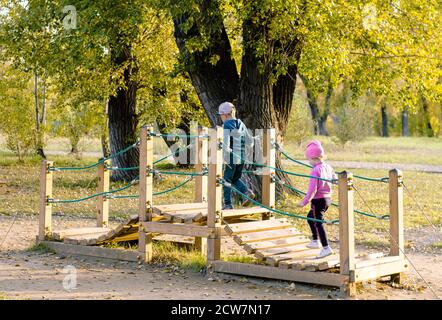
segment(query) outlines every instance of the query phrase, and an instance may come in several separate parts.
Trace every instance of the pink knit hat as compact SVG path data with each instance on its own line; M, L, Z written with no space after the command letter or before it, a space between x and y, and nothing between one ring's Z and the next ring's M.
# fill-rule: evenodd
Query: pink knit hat
M317 158L323 156L324 156L324 150L322 146L320 141L316 140L313 140L309 142L306 148L306 152L305 153L306 157L311 159L313 158Z

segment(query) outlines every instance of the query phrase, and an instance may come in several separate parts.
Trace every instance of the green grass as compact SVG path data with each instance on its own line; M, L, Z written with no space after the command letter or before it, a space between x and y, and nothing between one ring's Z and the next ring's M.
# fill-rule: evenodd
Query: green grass
M431 243L433 244L431 245L433 248L442 249L442 242L433 242L435 243Z
M442 165L442 138L414 137L392 137L388 138L376 137L369 137L364 141L357 143L349 143L344 147L338 145L333 142L331 137L316 136L315 138L322 142L329 160L342 161L376 162L399 163L421 164L434 165ZM300 146L291 142L288 136L283 148L291 155L297 159L301 160L305 159L304 151L305 147L305 142Z
M35 244L27 249L26 251L30 252L47 253L55 253L55 251L44 244L40 243L41 244Z
M404 172L404 183L414 195L432 223L438 226L442 225L442 198L435 195L442 187L442 174L415 172ZM371 182L355 179L353 183L365 200L365 203L356 192L354 195L354 208L371 214L371 209L376 215L389 214L388 183ZM389 237L388 233L389 221L366 217L355 213L355 239L361 244L374 247L378 247L388 243ZM404 222L406 228L428 227L429 223L408 193L404 191ZM306 216L310 207L297 208L296 205L300 198L295 196L286 196L278 201L277 208L293 213ZM351 171L355 174L371 177L383 177L388 175L387 170L372 170L356 169ZM304 178L292 177L295 188L306 191L309 180ZM294 224L300 229L308 234L309 230L307 222L299 219L292 219ZM330 207L325 218L331 220L339 217L337 208ZM310 169L297 166L287 166L286 170L302 173L308 173ZM326 230L333 238L338 239L338 226L329 225ZM334 187L333 201L337 202L337 187ZM334 168L338 171L345 168Z
M39 203L39 179L40 163L34 158L26 158L23 163L17 163L9 153L7 157L0 157L0 214L7 215L37 215ZM437 192L442 189L442 175L429 173L406 171L404 175L404 182L418 200L434 225L442 225L442 197L437 197ZM97 186L96 168L77 172L54 172L53 197L57 199L70 199L83 197L95 193ZM355 185L364 197L365 204L355 192L355 208L366 212L370 212L366 202L374 212L379 215L388 213L388 184L384 183L362 181L355 178ZM362 216L356 214L355 220L356 228L356 240L371 246L377 246L388 241L387 236L388 220L379 220ZM94 218L96 216L95 199L91 199L83 202L67 204L53 204L53 213L74 217L78 216ZM404 219L406 228L417 228L430 225L413 201L409 194L404 193ZM194 195L194 183L190 182L174 192L154 197L155 204L164 204L192 202ZM112 199L110 203L110 219L123 218L138 212L138 199ZM297 209L296 204L301 199L295 196L286 196L278 201L277 208L300 215L306 215L308 211L307 207ZM166 175L162 181L154 180L154 191L158 191L173 187L185 179L185 176L174 176ZM76 159L71 156L56 156L56 163L68 166L75 166L92 162L97 159L86 158L81 160ZM372 177L383 177L389 174L386 170L372 170L354 169L352 173ZM308 179L292 177L292 181L297 188L306 191ZM293 223L305 232L309 232L306 220L293 219ZM286 166L287 170L305 174L309 174L309 169L298 166ZM331 207L327 214L326 219L338 219L338 213L337 208ZM138 194L138 186L134 185L120 194ZM328 226L328 231L332 237L338 238L337 226ZM111 182L111 189L118 188L126 184L119 182ZM173 169L170 164L162 164L161 169ZM335 187L334 201L338 198ZM338 171L345 168L334 168Z

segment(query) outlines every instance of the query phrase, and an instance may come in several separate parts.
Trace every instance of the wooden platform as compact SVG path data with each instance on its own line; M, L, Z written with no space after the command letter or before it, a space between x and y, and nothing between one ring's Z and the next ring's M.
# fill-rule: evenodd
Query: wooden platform
M152 232L158 233L184 235L190 235L206 237L211 232L203 230L201 226L205 224L207 217L207 203L185 203L183 204L163 205L155 206L153 210L153 223L148 224ZM137 214L129 217L126 221L120 224L115 228L86 227L61 230L52 231L51 240L62 241L67 244L78 245L97 245L109 242L120 242L137 240L139 226ZM248 207L231 210L226 210L222 212L223 219L230 221L234 221L257 213L265 213L269 211L258 207ZM155 222L163 222L160 224L155 224ZM188 224L183 226L180 224Z

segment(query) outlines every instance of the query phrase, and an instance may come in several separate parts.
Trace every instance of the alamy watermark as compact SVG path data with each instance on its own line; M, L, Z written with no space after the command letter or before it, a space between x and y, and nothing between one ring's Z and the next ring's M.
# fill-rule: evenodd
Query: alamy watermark
M74 266L70 265L68 265L63 268L63 274L66 274L62 282L63 289L70 292L71 291L77 289L77 270Z
M63 25L64 30L72 30L77 28L77 11L75 6L71 5L66 5L68 6L63 7L62 12L67 15L65 15L62 21Z

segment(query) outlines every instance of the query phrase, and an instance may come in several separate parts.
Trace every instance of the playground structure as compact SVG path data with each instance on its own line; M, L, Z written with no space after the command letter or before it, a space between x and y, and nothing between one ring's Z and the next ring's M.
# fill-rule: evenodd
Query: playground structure
M308 238L293 227L287 218L275 218L274 213L304 219L309 219L275 209L275 184L280 182L276 175L275 159L277 150L283 152L275 142L275 129L268 129L263 132L262 163L258 164L262 178L262 202L248 199L256 206L222 211L222 186L227 185L236 193L245 196L222 179L223 159L223 129L218 127L209 131L204 127L194 138L195 172L192 176L195 181L195 195L193 203L158 205L154 204L153 176L156 171L153 151L154 137L162 135L155 134L152 127L142 127L139 144L140 162L139 169L139 208L137 216L132 216L124 223L115 228L108 228L109 195L120 190L109 190L111 159L104 159L98 162L97 168L99 183L96 196L97 206L97 228L82 228L53 231L51 226L52 204L57 202L52 199L52 178L56 169L52 161L43 161L41 172L40 199L40 222L38 240L57 251L73 254L80 254L149 263L153 257L152 243L156 234L187 236L195 238L195 246L207 255L208 266L217 272L317 284L339 287L351 295L356 294L356 283L388 276L395 281L401 281L401 273L408 268L404 255L403 216L403 194L402 173L395 169L390 171L388 179L366 179L389 183L389 216L377 217L354 209L354 177L350 172L340 172L338 182L339 220L323 222L335 225L339 224L339 250L336 254L320 259L314 259L320 250L307 248ZM390 255L355 253L354 212L382 219L390 218ZM231 236L248 254L253 254L262 264L221 261L221 239L223 235ZM112 241L138 240L138 251L104 248L97 245ZM246 219L252 215L260 220Z

